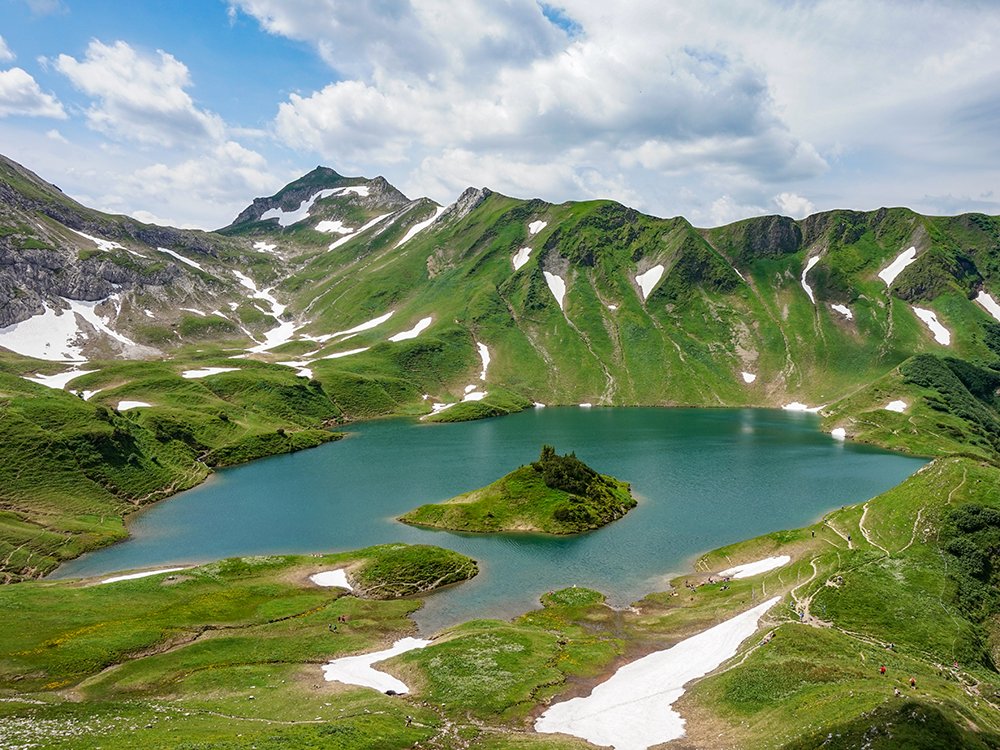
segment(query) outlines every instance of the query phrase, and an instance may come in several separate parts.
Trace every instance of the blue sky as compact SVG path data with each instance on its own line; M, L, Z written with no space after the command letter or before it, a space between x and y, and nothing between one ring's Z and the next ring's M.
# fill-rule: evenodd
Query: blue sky
M384 176L408 194L450 203L469 184L552 201L611 198L659 216L683 215L703 227L768 212L800 217L819 210L905 205L926 213L999 212L1000 12L994 3L872 0L760 0L756 2L643 0L537 2L530 0L218 0L124 3L89 0L0 0L0 150L88 205L161 223L209 228L225 225L256 196L269 194L320 163L349 175Z

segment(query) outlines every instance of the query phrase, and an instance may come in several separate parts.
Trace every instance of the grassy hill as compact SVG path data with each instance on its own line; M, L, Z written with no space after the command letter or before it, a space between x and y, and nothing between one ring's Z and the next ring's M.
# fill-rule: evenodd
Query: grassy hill
M551 445L542 447L539 461L519 468L486 487L463 494L440 504L426 504L402 516L397 520L414 525L468 532L489 533L504 531L525 531L552 534L573 534L600 528L623 516L636 505L627 483L599 474L571 454L559 456Z

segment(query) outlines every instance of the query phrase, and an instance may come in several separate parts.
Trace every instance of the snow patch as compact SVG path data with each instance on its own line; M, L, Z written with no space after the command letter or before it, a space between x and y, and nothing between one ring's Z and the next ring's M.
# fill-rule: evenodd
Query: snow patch
M354 229L344 226L340 220L322 220L315 226L315 230L324 233L352 234Z
M34 377L22 376L27 380L55 389L63 389L72 380L94 370L81 371L75 368L64 372L52 375L44 375L36 373Z
M745 372L741 372L742 376L744 380L747 384L753 383L756 379L756 374Z
M254 249L259 251L272 253L277 247L277 245L268 243L264 241L257 241L253 246Z
M116 576L104 580L99 583L104 584L125 580L131 580L143 578L159 574L177 572L185 569L180 567L160 569Z
M281 321L280 316L286 311L286 306L279 303L271 293L274 287L260 291L255 282L250 278L241 272L234 270L233 274L241 284L253 292L252 298L266 301L270 306L270 311L262 311L274 318L278 326L264 333L265 341L247 350L248 353L261 353L286 343L292 339L295 333L301 326L297 326L294 321Z
M582 403L578 405L582 408L592 408L592 403Z
M216 374L235 371L241 368L211 367L206 367L200 369L186 370L181 373L181 377L188 379L193 379L205 377Z
M336 681L347 684L373 688L383 693L390 690L400 693L408 693L408 687L396 678L372 668L372 664L409 651L427 646L431 641L408 637L398 641L389 649L362 655L341 658L331 661L322 667L326 681Z
M375 328L390 319L395 311L390 312L349 329L342 331L317 337L318 342L324 342L336 337L352 335Z
M909 265L916 260L916 251L915 247L912 247L900 253L892 263L886 268L879 272L878 276L886 283L887 287L891 286L895 278Z
M143 309L143 312L147 317L155 319L155 317L153 313L147 309Z
M152 405L144 401L122 400L117 405L117 410L122 411L134 408L143 407L149 407Z
M342 189L344 194L348 194L353 193L361 197L368 197L370 193L369 186L351 186Z
M530 223L528 227L530 235L535 235L547 226L547 222L539 220Z
M95 308L114 298L110 297L105 299L91 302L62 299L68 306L70 310L58 310L45 306L42 314L0 329L0 346L23 355L51 361L85 361L81 351L86 339L80 319L89 323L92 327L122 343L134 345L132 341L110 329L97 314Z
M594 688L589 696L558 703L544 712L535 723L535 731L545 733L564 733L585 739L596 745L613 747L617 750L640 750L685 736L685 720L671 707L683 695L686 684L707 674L735 655L741 643L756 632L759 618L779 601L780 597L774 598L669 648L646 656L622 667L608 680Z
M809 407L805 404L798 402L793 402L782 406L782 409L790 411L807 412L815 413L820 411L824 406Z
M559 276L543 270L543 274L547 284L556 300L561 310L564 309L564 301L566 290L566 282Z
M950 345L951 337L951 333L938 320L935 312L921 308L913 307L915 314L928 326L937 342L946 346Z
M394 249L398 248L407 242L413 237L436 221L439 216L446 210L446 207L437 207L433 215L428 219L412 226L407 233L394 247Z
M365 347L363 348L355 349L342 352L339 352L321 357L321 359L332 359L339 358L367 351L371 347Z
M658 264L642 274L636 275L635 280L641 290L644 302L656 285L662 277L664 270L664 265Z
M845 428L834 428L830 433L833 438L840 441L846 440L846 432Z
M903 412L907 406L906 402L901 400L896 400L891 402L883 408L886 410L899 413L903 413Z
M522 247L512 258L512 263L515 271L526 264L530 258L531 248L527 247Z
M830 306L833 310L843 315L849 320L853 319L853 314L851 310L847 307L843 305L834 304Z
M118 242L111 241L86 234L77 230L70 230L72 231L97 245L99 249L105 252L109 252L115 249L120 249L125 250L126 248Z
M296 375L311 378L313 377L313 371L308 367L304 366L302 362L292 361L286 361L282 362L276 362L276 364L282 365L294 368L296 369Z
M431 317L422 318L412 329L397 334L389 338L388 341L396 342L416 338L421 332L425 330L431 325L432 319Z
M819 261L819 256L814 257L809 259L805 268L802 273L800 281L801 285L809 297L811 302L815 305L815 300L812 288L806 283L806 277L808 273Z
M481 342L477 342L477 347L482 363L482 370L480 376L480 381L485 381L488 367L491 359L487 346Z
M197 269L204 271L203 267L198 263L183 256L171 250L162 247L158 247L157 250L172 256L184 263Z
M316 201L322 199L326 198L341 192L341 188L336 189L325 189L319 191L300 204L299 208L293 211L287 212L279 208L272 208L262 214L259 221L265 221L277 217L280 227L288 227L309 217L309 212Z
M376 217L372 220L363 226L354 233L337 240L329 245L328 251L334 249L356 237L372 227L379 222L391 215L392 214L385 214Z
M617 310L617 305L612 304L608 304L607 306L609 310L613 311Z
M202 317L203 317L207 314L197 309L187 308L180 308L180 310L189 312L194 313Z
M89 401L92 396L102 391L104 389L97 389L95 390L85 390L81 391L82 396L84 401Z
M321 587L338 587L343 588L349 591L353 591L353 587L348 582L346 576L346 571L343 569L335 569L337 570L325 571L309 576L309 580Z
M718 575L731 577L735 579L740 579L754 576L777 568L785 565L789 563L791 559L788 555L770 557L754 562L736 566L719 572Z
M990 294L983 290L981 290L975 299L991 316L998 321L1000 321L1000 305L994 300Z

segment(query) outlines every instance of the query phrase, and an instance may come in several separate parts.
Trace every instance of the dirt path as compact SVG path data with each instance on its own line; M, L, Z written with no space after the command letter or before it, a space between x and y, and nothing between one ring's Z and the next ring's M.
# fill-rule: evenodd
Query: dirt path
M891 557L891 553L872 539L864 525L864 523L869 507L869 501L865 503L863 513L859 523L859 528L862 534L868 543L883 551L887 557Z
M813 627L830 627L831 623L823 621L811 614L810 608L813 597L815 593L800 598L796 592L801 588L807 586L819 576L819 570L816 564L818 557L814 557L809 561L814 573L804 582L796 586L790 591L790 595L795 603L797 609L801 614L800 621Z
M921 514L925 508L921 508L918 512L914 523L910 541L898 552L901 553L911 546L915 540L916 531L921 519Z
M953 494L965 484L967 477L967 469L963 469L963 478L961 483L954 488L949 493L948 498L945 504L947 505L951 502Z
M834 526L830 521L826 521L826 525L843 539L847 542L849 550L855 548L851 539L850 540L850 535L846 535Z

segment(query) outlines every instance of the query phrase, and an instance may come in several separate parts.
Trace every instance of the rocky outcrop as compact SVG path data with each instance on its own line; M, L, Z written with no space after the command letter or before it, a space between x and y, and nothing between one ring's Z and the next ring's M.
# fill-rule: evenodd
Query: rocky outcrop
M456 222L460 220L477 208L493 193L489 188L478 188L468 187L454 203L447 207L438 219L437 223Z

